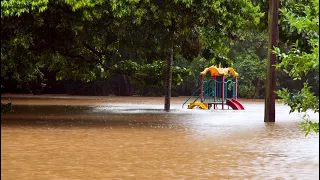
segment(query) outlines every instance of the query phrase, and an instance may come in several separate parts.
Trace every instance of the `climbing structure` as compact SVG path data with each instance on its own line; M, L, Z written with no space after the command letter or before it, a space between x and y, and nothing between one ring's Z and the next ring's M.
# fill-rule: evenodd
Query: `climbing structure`
M241 103L237 99L237 95L238 73L232 68L223 68L214 66L208 67L210 68L205 68L200 74L200 84L197 90L186 100L182 106L189 102L192 98L196 98L188 105L188 109L192 109L198 107L201 109L211 109L212 107L217 110L219 105L223 111L225 109L225 105L235 110L245 110ZM206 75L209 71L210 73L209 79ZM231 79L227 79L231 77Z

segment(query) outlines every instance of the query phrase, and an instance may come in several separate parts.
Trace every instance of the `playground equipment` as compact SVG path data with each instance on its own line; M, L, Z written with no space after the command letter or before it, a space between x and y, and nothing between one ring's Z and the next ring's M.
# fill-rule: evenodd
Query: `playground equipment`
M182 107L193 98L196 98L188 105L188 109L192 109L196 107L207 110L213 108L218 110L218 105L221 105L221 109L224 110L224 106L226 105L234 110L245 110L241 103L237 99L237 93L238 73L232 68L225 68L217 67L213 65L213 66L204 69L200 74L200 84L196 91L183 103ZM208 80L205 81L206 76L207 72L210 72L210 76ZM231 73L232 79L226 80ZM228 98L228 95L231 96L231 98ZM199 94L198 97L194 95Z

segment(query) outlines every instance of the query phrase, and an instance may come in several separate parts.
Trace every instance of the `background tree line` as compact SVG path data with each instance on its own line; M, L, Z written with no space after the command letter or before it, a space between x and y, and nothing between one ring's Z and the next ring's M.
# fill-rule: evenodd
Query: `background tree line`
M231 46L240 36L245 39L245 30L251 30L258 26L260 21L264 14L257 5L249 1L214 1L210 0L198 2L188 1L164 1L160 0L150 1L146 0L142 1L129 0L117 1L35 1L27 0L23 1L7 0L2 2L2 26L1 37L2 42L1 53L3 92L48 93L58 93L79 94L79 89L87 95L104 95L108 94L121 95L164 95L166 83L167 71L172 69L173 88L173 95L190 95L198 84L198 74L204 68L219 63L225 66L231 66L234 60L227 58ZM168 54L172 50L172 55ZM168 60L171 55L172 60Z

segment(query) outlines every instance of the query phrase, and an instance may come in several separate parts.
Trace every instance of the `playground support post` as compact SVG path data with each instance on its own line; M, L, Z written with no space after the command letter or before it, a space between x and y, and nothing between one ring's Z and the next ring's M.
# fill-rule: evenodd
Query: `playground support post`
M222 110L224 110L224 76L222 76Z
M238 80L238 77L236 75L235 78L235 100L237 100L237 89L238 85L237 87Z
M217 86L216 80L216 76L213 76L214 84L214 96L213 99L215 103L216 100ZM216 105L214 105L214 110L216 107Z
M276 94L275 96L276 84L276 74L275 65L277 60L277 56L272 51L275 46L277 46L278 42L278 20L279 4L279 0L269 0L269 9L268 24L269 34L268 55L267 77L266 92L265 103L264 122L275 122L275 100Z

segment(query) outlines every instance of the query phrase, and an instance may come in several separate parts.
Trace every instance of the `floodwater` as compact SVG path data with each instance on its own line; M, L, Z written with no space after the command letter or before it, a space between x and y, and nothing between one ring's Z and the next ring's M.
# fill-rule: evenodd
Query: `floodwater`
M1 178L5 180L44 179L66 179L70 180L89 179L239 179L268 179L308 180L319 179L319 134L311 134L306 137L297 124L302 118L297 114L289 114L289 108L281 104L276 104L276 123L263 123L264 101L258 101L238 100L245 106L245 111L227 110L205 110L195 109L191 110L180 107L187 97L179 97L173 98L170 112L163 111L164 97L107 97L55 96L51 95L41 96L6 95L2 97L2 102L7 102L8 97L15 106L15 112L1 116ZM310 118L316 121L320 120L318 114L311 114Z

